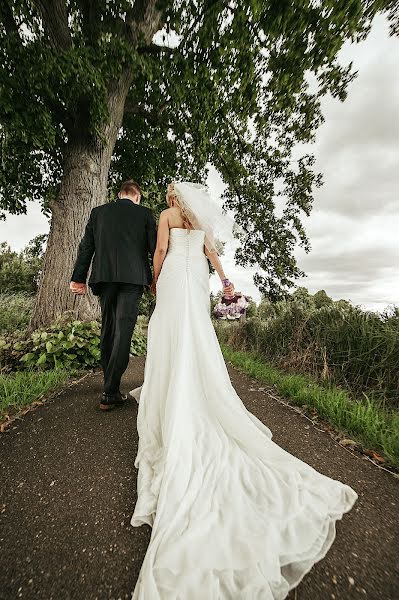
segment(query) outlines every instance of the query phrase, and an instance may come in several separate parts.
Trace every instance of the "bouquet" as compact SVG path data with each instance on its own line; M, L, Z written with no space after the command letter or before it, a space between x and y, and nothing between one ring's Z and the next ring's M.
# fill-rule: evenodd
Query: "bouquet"
M221 298L215 306L213 310L214 316L219 319L232 320L238 319L245 314L246 310L249 305L249 297L244 295L240 292L235 292L233 296L222 296Z

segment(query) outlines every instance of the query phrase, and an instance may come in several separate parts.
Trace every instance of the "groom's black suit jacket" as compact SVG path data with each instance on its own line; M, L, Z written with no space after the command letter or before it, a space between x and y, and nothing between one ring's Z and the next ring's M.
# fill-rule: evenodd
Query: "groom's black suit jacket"
M152 276L150 264L156 247L156 224L152 211L147 207L135 204L127 198L116 199L116 201L93 208L86 226L84 235L80 243L71 281L85 283L92 258L94 253L92 269L88 283L94 294L99 294L99 282L121 282L147 285L151 283Z

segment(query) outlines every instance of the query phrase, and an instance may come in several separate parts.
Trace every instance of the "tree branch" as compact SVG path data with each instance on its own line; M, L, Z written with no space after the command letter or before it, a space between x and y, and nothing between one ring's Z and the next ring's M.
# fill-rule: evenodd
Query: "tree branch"
M82 20L82 27L85 37L89 40L93 39L96 27L96 23L99 12L98 9L98 4L93 0L81 0Z
M218 152L217 151L217 156L220 161L224 167L225 171L229 177L229 183L234 190L236 194L239 201L239 205L238 209L239 213L242 209L243 203L241 192L239 188L236 183L234 176L231 171L222 153ZM244 229L247 231L246 227L244 225Z
M126 101L125 105L124 114L133 114L141 116L146 118L152 125L156 125L159 123L159 119L161 115L166 109L168 105L166 102L161 105L155 110L151 111L146 109L142 106L138 104L133 104Z
M151 44L137 48L138 54L151 54L155 56L158 56L164 52L168 53L172 56L178 52L178 48L173 48L166 46L162 46L155 44L151 43Z
M68 14L66 4L64 0L33 0L34 5L36 6L43 20L44 27L48 35L51 44L55 49L62 50L68 50L72 45L72 39L70 30L68 24Z
M158 0L135 0L134 5L126 14L126 22L129 38L137 48L142 35L147 45L151 44L154 33L155 32L162 28L165 22L164 20L165 8L163 12L156 7Z

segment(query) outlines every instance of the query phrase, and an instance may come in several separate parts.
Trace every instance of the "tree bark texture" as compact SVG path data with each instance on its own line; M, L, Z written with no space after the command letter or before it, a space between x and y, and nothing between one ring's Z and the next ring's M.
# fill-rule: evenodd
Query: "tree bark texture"
M132 79L131 72L126 72L116 83L109 97L109 121L103 127L106 140L105 144L84 142L84 136L74 135L69 141L64 159L64 172L58 197L51 207L52 215L49 235L41 279L29 327L30 331L49 324L68 310L75 319L94 319L99 313L98 299L89 292L86 296L78 296L69 290L69 285L77 250L92 208L105 203L109 168L118 133L122 123L125 101Z

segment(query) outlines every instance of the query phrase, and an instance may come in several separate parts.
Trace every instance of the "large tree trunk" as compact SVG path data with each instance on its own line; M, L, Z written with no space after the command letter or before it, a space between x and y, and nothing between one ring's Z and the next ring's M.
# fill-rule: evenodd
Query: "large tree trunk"
M84 142L79 134L70 138L64 160L64 170L58 198L51 207L52 213L50 230L42 275L29 328L31 330L47 325L60 315L68 311L76 318L82 319L93 318L98 315L99 308L97 299L90 293L86 296L76 296L68 289L79 243L92 208L105 202L109 167L118 132L122 123L125 101L133 77L127 72L116 84L109 98L109 122L104 125L103 129L106 139L106 144Z

